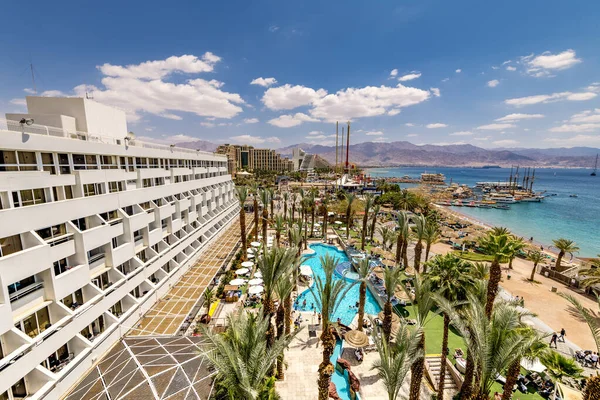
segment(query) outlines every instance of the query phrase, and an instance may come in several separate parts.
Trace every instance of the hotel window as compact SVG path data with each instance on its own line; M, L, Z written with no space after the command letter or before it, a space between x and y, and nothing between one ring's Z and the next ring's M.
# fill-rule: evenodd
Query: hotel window
M99 246L99 247L93 249L87 252L88 262L90 264L102 259L105 257L105 254L103 246Z
M0 238L0 257L6 256L23 250L21 239L20 235L14 235L4 238Z
M44 307L31 315L20 321L15 324L15 327L19 329L32 338L36 337L38 335L47 329L51 326L48 307Z
M71 173L68 154L63 154L59 153L58 156L59 165L59 169L61 174L69 174Z
M143 188L151 187L153 186L152 184L153 180L148 178L142 180Z
M19 171L37 171L37 163L36 159L35 152L25 152L19 151L17 152L19 163Z
M83 192L85 197L86 197L104 194L102 192L102 185L99 183L95 183L91 184L84 184L83 187Z
M134 232L133 235L134 242L136 242L143 239L143 234L142 230L138 230Z
M93 278L91 282L98 287L104 290L108 288L112 285L112 283L109 278L108 272L106 272L94 278Z
M134 269L131 265L130 262L130 260L129 260L124 263L116 267L123 275L127 275L131 273Z
M61 238L64 240L58 240L62 237L67 234L65 223L49 227L38 230L36 232L41 238L47 242L52 246L61 243L69 239L67 238Z
M117 317L119 317L123 312L121 301L119 301L116 303L111 307L109 309L110 312Z
M109 182L109 193L113 193L118 192L126 190L122 181L116 181L114 182Z
M69 267L66 257L62 259L54 262L53 265L55 276L57 276L69 270L70 266Z
M128 168L130 172L134 171L135 169L135 167L133 161L133 157L128 157L127 160L128 164Z
M116 223L122 222L117 210L113 210L108 212L98 214L106 221L113 225Z
M164 182L164 178L155 178L154 181L154 186L160 186L165 184Z
M13 202L15 207L22 207L46 203L46 195L44 189L29 189L25 190L16 191L12 192Z
M61 300L62 303L69 308L73 309L74 310L83 304L84 304L83 294L81 289L78 289Z
M65 194L65 199L73 199L73 191L71 186L64 186Z
M14 399L19 399L27 397L27 392L24 378L21 378L20 380L11 387L12 394Z
M137 168L146 168L147 164L146 163L146 158L144 158L136 157L135 162L136 169Z
M97 156L95 155L86 155L85 158L86 169L98 169L98 163Z
M100 156L101 160L101 168L104 169L116 169L117 167L116 157L103 155L104 156Z
M17 160L15 151L0 150L0 171L18 171Z
M80 218L75 220L70 221L81 231L85 231L87 228L87 222L85 217L84 218Z
M42 363L43 366L51 371L56 371L60 367L62 363L69 359L69 355L68 346L69 345L65 344L54 352L50 354L50 356L45 360Z
M51 153L41 153L42 162L43 166L43 170L50 173L51 174L56 174L56 167L55 169L53 154Z
M152 168L158 168L159 166L158 159L154 158L150 158L148 159L149 167Z

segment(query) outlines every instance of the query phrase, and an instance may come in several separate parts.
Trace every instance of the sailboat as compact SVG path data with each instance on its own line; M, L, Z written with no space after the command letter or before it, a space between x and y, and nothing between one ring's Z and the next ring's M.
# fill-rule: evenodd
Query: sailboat
M592 176L596 176L598 163L598 154L597 154L595 162L594 170L593 171L590 175Z

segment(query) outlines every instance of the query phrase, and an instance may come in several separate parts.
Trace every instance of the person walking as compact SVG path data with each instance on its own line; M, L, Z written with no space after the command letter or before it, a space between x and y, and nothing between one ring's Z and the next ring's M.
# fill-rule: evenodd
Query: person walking
M556 332L555 331L552 335L549 346L551 348L552 348L553 343L556 349L557 347L557 342L558 336Z
M564 328L561 328L560 335L559 339L564 343L565 342L565 338L566 332Z

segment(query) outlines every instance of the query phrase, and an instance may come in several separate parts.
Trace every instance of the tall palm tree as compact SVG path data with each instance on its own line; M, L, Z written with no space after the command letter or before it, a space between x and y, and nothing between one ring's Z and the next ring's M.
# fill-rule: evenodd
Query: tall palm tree
M385 301L383 310L384 312L384 318L382 326L383 336L388 343L391 341L392 325L392 316L393 310L391 301L395 294L396 289L401 282L402 272L399 268L385 268L383 277L385 289Z
M427 262L429 258L429 254L431 249L431 246L439 241L441 234L437 221L428 219L426 222L424 233L424 239L426 244L425 253L425 262Z
M321 338L323 351L322 352L323 357L318 369L318 400L328 400L329 397L328 392L330 380L334 372L334 367L330 359L333 354L335 345L335 338L332 332L332 327L331 319L337 308L341 300L345 295L352 285L347 285L346 280L333 280L334 274L338 259L328 254L319 258L324 271L324 277L316 275L314 285L310 289L321 312L322 320L322 331Z
M266 248L267 236L268 214L268 208L270 200L270 195L268 189L264 189L260 191L260 199L263 207L262 212L262 232L263 242Z
M533 262L533 266L529 280L534 281L536 270L539 263L545 260L545 255L539 251L532 251L528 253L527 258L528 260Z
M294 287L293 274L291 269L288 274L282 276L275 286L275 292L279 302L276 314L276 325L277 337L278 339L283 337L287 334L285 331L286 305L285 300L290 297ZM284 379L284 354L281 354L277 361L277 377L280 381Z
M274 188L270 187L268 188L267 188L269 196L270 204L270 218L273 219L274 217L274 202L275 192Z
M438 301L438 296L451 303L454 303L466 300L467 292L472 286L474 282L471 273L472 265L451 253L442 256L438 255L428 262L429 270L426 277L430 281L432 290L435 292L434 300ZM450 321L450 315L443 313L444 321L442 343L440 373L438 388L438 398L443 400L446 368L446 359L448 352L448 341Z
M374 338L380 358L374 362L371 369L377 371L377 375L381 380L388 394L388 400L397 400L399 392L403 385L409 370L416 358L422 357L422 353L418 349L418 344L423 333L420 329L412 333L407 325L402 324L398 330L395 342L391 343L376 337Z
M283 197L283 208L284 206L283 212L283 216L284 218L288 218L287 214L288 208L289 193L286 189L286 191L284 191L282 195Z
M253 231L253 235L255 242L258 238L258 228L259 222L258 205L259 187L258 185L255 181L251 186L251 191L253 198L254 221Z
M556 399L556 394L558 386L557 383L562 382L565 377L574 378L581 378L583 370L573 358L569 358L555 351L550 351L542 357L541 361L547 369L545 372L555 379L554 394L552 398Z
M373 214L371 223L370 234L370 241L373 242L376 227L377 217L381 207L378 203L373 206Z
M346 215L346 239L348 239L350 234L351 220L352 208L352 204L356 198L357 197L353 194L351 193L347 193L344 195L347 202Z
M311 225L310 236L314 238L314 233L315 217L317 209L315 202L316 201L316 197L315 192L311 190L310 194L307 201L308 201L308 205L311 213Z
M328 222L328 218L329 220L328 213L329 196L326 192L321 200L321 208L323 219L323 230L322 228L323 235L323 239L327 240Z
M276 244L279 248L280 244L281 234L285 229L286 224L285 221L284 217L280 215L275 216L274 225L274 229L276 233Z
M581 315L588 325L592 333L597 349L597 353L600 354L600 322L591 310L583 306L579 300L573 296L569 294L561 292L559 295L564 298L572 304L577 310L579 315ZM597 297L598 305L600 311L600 297Z
M499 283L501 279L501 271L500 262L504 259L510 257L511 247L511 236L502 228L495 228L480 240L480 245L486 254L493 256L493 260L490 267L490 276L487 291L486 314L488 318L491 317L494 304L498 291Z
M514 385L517 383L520 372L521 365L520 364L522 359L524 358L532 362L544 356L548 351L548 345L546 342L546 335L537 332L529 326L526 326L513 331L513 334L523 336L529 338L529 345L524 346L520 349L521 352L513 355L514 359L511 364L510 364L506 373L506 380L503 389L503 394L502 398L508 400L512 399Z
M217 334L208 329L203 330L208 343L207 354L208 361L217 371L216 380L221 388L226 391L228 399L247 399L252 400L277 398L272 381L268 378L278 358L290 343L295 334L284 335L273 342L271 346L267 346L265 336L270 324L268 317L263 316L262 312L257 314L241 312L231 313L227 316L228 321L226 334Z
M432 294L431 283L428 279L423 280L417 273L414 280L414 300L411 306L413 310L413 315L416 320L416 327L423 332L430 319L429 318L435 304L434 296ZM411 367L411 378L409 400L419 400L421 385L425 368L425 360L424 356L425 350L425 335L422 334L418 343L418 350L423 354L414 361ZM409 297L410 293L405 287L404 289Z
M365 251L365 244L367 233L367 229L369 213L374 201L374 195L370 194L364 195L364 212L362 228L361 239L361 250Z
M359 261L357 270L358 276L357 282L360 282L359 293L358 321L358 330L361 331L363 330L363 324L365 311L365 307L367 286L367 282L371 271L370 261L366 258Z
M408 239L409 223L408 217L406 213L400 210L397 215L397 224L396 231L397 235L396 250L395 260L398 265L403 258L403 254L404 244ZM407 266L405 263L404 265L405 269Z
M240 232L243 252L241 257L245 259L246 254L245 250L247 247L246 224L245 215L245 211L244 206L248 196L248 188L245 186L236 186L236 191L238 196L238 200L240 205L239 217L240 223Z
M567 253L573 256L573 253L578 252L580 249L574 241L562 238L558 238L560 239L553 240L554 246L559 249L559 253L556 260L555 268L560 268L562 259Z
M597 256L599 257L591 261L591 267L580 270L578 274L580 278L580 284L584 287L589 287L595 285L600 284L600 255Z
M423 246L422 242L424 238L425 232L426 220L423 215L416 215L413 219L415 226L413 234L413 239L416 241L414 249L414 268L416 272L420 272L420 267L421 257Z
M400 209L407 211L412 210L414 209L417 203L415 196L411 191L410 193L407 189L403 189L400 191L400 195L398 198L397 205L398 205Z
M204 292L204 298L206 306L206 314L209 315L211 306L216 294L213 288L206 288Z
M512 263L514 259L527 245L523 239L521 238L516 237L512 236L511 238L511 242L509 254L509 260L508 267L509 269L513 269L512 267Z
M388 227L384 225L384 226L380 227L379 229L379 233L381 236L382 240L382 244L383 250L387 250L388 248L388 242L390 242L392 238L393 231Z
M296 192L292 192L291 197L292 206L291 213L291 219L295 219L295 214L297 198L298 196Z
M600 375L597 375L589 377L585 386L583 396L583 400L598 400L598 393L600 393Z
M269 250L265 248L263 256L258 258L257 265L262 274L263 284L264 289L263 296L263 307L265 315L269 321L269 328L267 332L267 344L270 346L274 343L275 331L270 321L275 312L274 299L276 294L275 290L277 282L289 274L291 269L297 267L297 249L292 248L275 247Z

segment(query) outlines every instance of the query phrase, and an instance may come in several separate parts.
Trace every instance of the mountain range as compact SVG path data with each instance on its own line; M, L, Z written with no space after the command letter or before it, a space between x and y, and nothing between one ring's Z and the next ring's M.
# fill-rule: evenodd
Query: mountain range
M351 163L361 166L408 166L412 165L435 166L458 166L475 167L489 165L509 166L513 165L557 167L593 167L596 154L600 153L600 149L587 147L536 149L532 148L508 148L486 149L468 144L442 145L416 145L406 141L394 142L367 142L350 145L349 152L349 158ZM279 153L285 156L291 156L293 148L299 147L310 154L318 154L331 163L336 162L335 146L327 146L304 143L300 143L277 149ZM200 140L192 142L179 143L178 146L209 151L214 151L218 145L208 141Z

